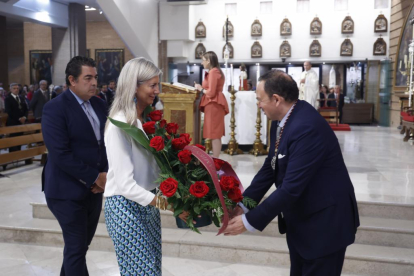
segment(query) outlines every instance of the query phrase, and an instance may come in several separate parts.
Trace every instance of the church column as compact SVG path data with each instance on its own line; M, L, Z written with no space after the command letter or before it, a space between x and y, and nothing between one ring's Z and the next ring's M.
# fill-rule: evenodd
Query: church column
M83 5L71 3L69 6L69 28L52 28L52 41L53 63L53 76L52 80L54 85L62 85L65 81L65 72L66 66L70 59L77 55L86 56L86 21L85 6Z
M2 39L2 43L0 43L0 61L1 59L0 66L0 82L3 83L3 88L8 89L9 82L8 77L8 58L7 44L8 46L7 39L7 32L6 17L4 16L0 16L0 36Z

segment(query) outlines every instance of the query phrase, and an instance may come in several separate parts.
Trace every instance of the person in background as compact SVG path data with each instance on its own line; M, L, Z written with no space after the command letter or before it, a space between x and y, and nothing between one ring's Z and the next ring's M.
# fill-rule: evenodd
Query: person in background
M54 90L52 93L52 99L53 99L60 95L63 91L61 86L56 86L55 85Z
M333 90L333 93L329 94L328 99L328 106L332 107L336 107L338 108L339 118L339 122L342 123L342 112L344 104L344 96L345 95L341 94L341 89L339 85L336 85Z
M5 104L5 112L9 115L6 122L6 126L16 126L24 124L26 122L28 114L28 109L24 98L19 95L19 87L17 83L12 83L10 86L11 93L6 97ZM18 146L14 146L9 148L9 152L20 151L22 146ZM8 137L14 137L22 135L22 133L13 133Z
M115 94L116 84L115 80L110 80L108 86L108 91L114 96Z
M100 91L99 93L99 97L105 101L107 104L109 109L112 104L114 96L112 92L109 91L108 86L107 84L103 83L99 86Z
M211 139L212 143L213 157L218 158L220 154L222 145L221 142L221 137L225 135L225 129L224 116L229 113L228 103L222 91L225 81L225 77L219 65L217 56L214 52L210 51L203 54L202 59L202 64L204 69L208 70L205 75L202 85L198 84L195 84L195 88L203 93L204 93L200 102L200 109L204 114L203 138L207 139Z
M63 92L67 90L68 88L67 84L65 83L63 84L62 84L61 88L62 86L62 90Z
M322 107L327 107L328 105L327 106L328 93L328 89L326 85L322 84L321 83L320 90L320 98L319 105L322 109Z
M27 100L28 98L29 104L32 99L34 94L34 86L35 85L31 84L28 89Z
M43 108L46 103L50 100L50 94L47 88L47 82L46 80L42 80L38 83L40 84L40 89L35 92L33 97L31 101L30 102L30 109L33 110L33 114L35 118L35 122L39 123L41 120L43 112Z

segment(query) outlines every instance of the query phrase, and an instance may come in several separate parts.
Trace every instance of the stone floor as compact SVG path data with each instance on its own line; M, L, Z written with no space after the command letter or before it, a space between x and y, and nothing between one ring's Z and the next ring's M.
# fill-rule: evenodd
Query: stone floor
M404 143L402 137L396 129L378 127L367 127L353 126L351 132L336 132L337 136L343 151L343 155L356 191L356 196L359 201L384 202L408 204L414 204L414 165L412 157L414 152L413 144L409 141ZM40 180L42 168L37 164L26 166L10 165L8 170L0 172L4 177L0 178L0 219L2 225L25 226L32 220L32 209L29 202L45 202L41 187ZM62 253L62 248L18 244L0 243L0 275L57 275L61 265ZM288 269L260 266L209 262L168 257L163 257L163 275L260 275L289 275ZM233 165L243 184L247 186L261 166L265 157L255 157L247 154L236 156L223 155L221 157ZM118 275L115 254L110 252L90 251L88 255L88 266L91 275Z

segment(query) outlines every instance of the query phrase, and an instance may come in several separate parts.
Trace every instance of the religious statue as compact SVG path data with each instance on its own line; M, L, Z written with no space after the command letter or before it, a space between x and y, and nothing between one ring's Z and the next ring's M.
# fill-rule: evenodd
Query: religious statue
M240 74L239 78L240 82L239 86L241 91L248 90L248 85L247 76L246 67L244 63L242 63L240 67Z
M343 43L341 45L340 55L343 56L352 56L353 54L353 45L350 39L345 39Z
M336 86L336 76L335 65L332 65L332 66L329 73L329 88L332 88Z
M374 32L387 32L388 28L388 21L384 15L382 14L381 14L376 18L374 26Z
M313 40L313 41L310 46L309 51L309 55L312 57L320 57L321 55L321 46L318 40Z
M291 47L287 40L283 41L283 42L280 47L280 57L291 57Z
M318 76L315 71L314 72L311 68L311 62L307 61L303 64L305 69L301 74L299 86L299 99L307 101L310 104L315 108L317 109L319 106L319 102L318 100L320 96L319 93L319 80Z
M315 17L311 23L310 26L310 33L311 35L318 34L322 34L322 23L319 19L318 17Z
M386 55L386 43L382 37L381 37L377 39L377 40L374 44L374 48L373 55Z
M280 35L291 35L292 33L292 26L290 22L286 17L282 22L280 26Z

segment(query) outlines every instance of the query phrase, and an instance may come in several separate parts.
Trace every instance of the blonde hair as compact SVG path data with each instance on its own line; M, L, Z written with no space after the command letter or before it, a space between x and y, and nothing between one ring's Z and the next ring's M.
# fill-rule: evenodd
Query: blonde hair
M134 101L136 94L136 88L143 83L157 76L161 77L162 71L150 61L142 57L138 58L135 58L127 62L122 69L119 76L116 90L114 100L110 108L109 117L113 118L118 112L123 112L126 119L126 123L136 126L138 117L136 105ZM106 128L107 129L109 122L107 119Z

